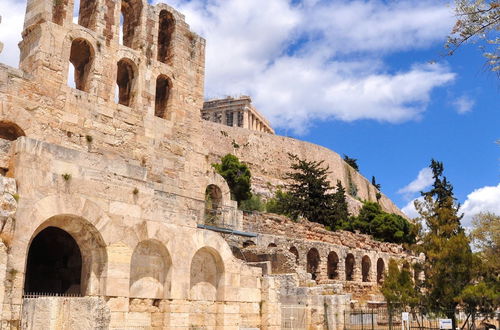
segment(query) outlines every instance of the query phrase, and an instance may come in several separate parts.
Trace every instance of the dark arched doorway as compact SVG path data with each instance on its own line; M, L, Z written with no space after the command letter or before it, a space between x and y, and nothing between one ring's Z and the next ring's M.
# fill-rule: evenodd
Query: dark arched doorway
M338 273L338 264L339 260L338 255L334 252L333 251L329 253L328 258L327 267L328 275L328 279L337 279L339 274Z
M311 248L307 254L307 272L311 274L313 280L317 280L319 276L319 268L320 258L318 250L314 248Z
M349 253L346 257L345 262L345 273L346 281L353 281L354 279L354 271L355 259L353 255L354 254Z
M21 136L25 136L25 134L23 130L16 124L8 121L0 121L0 138L5 140L14 141Z
M47 227L38 234L32 241L29 248L25 278L24 293L49 294L81 294L81 286L82 258L80 248L72 236L65 231L56 227Z

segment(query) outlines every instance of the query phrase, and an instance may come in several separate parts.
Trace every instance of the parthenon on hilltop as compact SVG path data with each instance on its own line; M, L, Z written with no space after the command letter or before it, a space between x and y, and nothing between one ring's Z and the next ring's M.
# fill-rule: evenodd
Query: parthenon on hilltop
M227 183L210 165L233 152L251 168L253 193L270 197L291 165L288 152L310 160L323 160L330 168L329 180L356 185L358 199L376 201L388 212L401 213L387 197L377 198L377 189L331 150L305 142L275 135L268 121L251 106L250 97L204 102L205 40L190 30L182 14L166 4L151 5L145 0L80 0L76 9L74 0L27 0L19 68L0 64L0 329L343 329L346 315L354 305L383 303L379 289L391 257L408 266L419 259L399 245L375 241L369 236L346 232L333 232L306 220L295 223L282 216L263 213L242 213L232 199ZM353 213L360 208L360 201L348 196ZM225 114L216 120L208 118L211 113ZM208 223L206 214L215 214Z

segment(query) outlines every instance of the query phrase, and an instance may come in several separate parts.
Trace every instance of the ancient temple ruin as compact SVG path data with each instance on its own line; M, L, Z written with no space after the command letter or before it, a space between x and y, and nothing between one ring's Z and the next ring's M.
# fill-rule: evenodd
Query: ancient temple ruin
M306 142L261 132L274 133L270 125L251 107L249 98L204 103L205 40L190 30L182 14L166 4L151 5L145 0L80 0L77 20L73 16L74 0L28 0L18 69L0 64L0 185L0 301L1 329L324 329L342 329L344 313L354 305L380 299L379 287L390 258L413 264L417 259L399 245L376 242L369 236L343 232L330 232L321 226L305 221L297 223L273 214L244 214L230 198L229 187L210 165L231 151L251 167L255 193L270 196L289 166L288 152L303 158L325 161L332 171L329 178L358 186L358 199L375 201L377 189L332 151ZM242 102L224 116L233 122L215 123L200 118L210 108L230 106ZM383 195L379 202L386 211L401 212ZM356 198L349 199L353 212L361 205Z

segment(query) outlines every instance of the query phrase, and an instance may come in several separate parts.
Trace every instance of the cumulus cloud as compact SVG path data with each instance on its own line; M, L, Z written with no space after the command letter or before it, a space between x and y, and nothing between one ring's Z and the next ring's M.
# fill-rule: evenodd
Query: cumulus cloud
M469 97L465 95L456 99L453 103L453 105L455 109L458 114L464 114L470 112L473 108L475 104L475 101Z
M419 171L416 179L415 179L406 186L402 188L397 192L400 194L405 194L409 195L414 194L421 191L429 186L433 183L433 175L432 171L428 166Z
M464 217L462 221L463 226L467 227L471 226L472 218L477 214L483 212L491 212L500 215L500 183L496 186L486 186L475 190L468 195L460 210L460 211L464 213Z
M206 60L206 94L207 98L246 94L252 96L255 104L272 122L275 127L295 130L297 134L303 133L317 120L333 119L347 121L366 119L395 123L419 119L426 110L432 91L454 80L456 75L446 66L415 64L404 69L393 70L383 57L398 52L424 48L442 40L454 23L450 8L430 0L415 1L341 0L333 2L313 0L292 1L288 0L170 0L170 4L186 15L186 19L193 29L207 39ZM1 0L0 13L4 18L0 30L0 40L5 43L5 50L0 56L0 61L17 67L19 53L17 45L20 39L26 1L14 0Z
M403 213L411 219L413 219L419 217L419 213L417 211L415 207L415 201L418 200L423 201L423 197L418 197L420 198L414 199L412 200L405 205L401 210Z
M395 123L419 119L426 109L431 92L436 88L453 81L456 76L444 65L414 65L405 70L393 71L383 60L383 55L426 47L435 42L441 42L453 24L453 18L449 8L431 1L342 1L328 2L312 0L295 1L283 0L209 0L174 0L173 5L186 15L186 19L193 29L207 39L206 93L209 98L247 94L253 97L254 102L276 127L293 129L297 133L304 133L315 120L334 119L348 121L367 119Z

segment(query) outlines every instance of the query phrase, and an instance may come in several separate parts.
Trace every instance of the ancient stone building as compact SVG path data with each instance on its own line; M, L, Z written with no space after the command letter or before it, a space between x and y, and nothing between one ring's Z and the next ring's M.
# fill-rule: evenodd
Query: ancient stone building
M18 69L0 64L0 329L284 329L288 328L333 329L342 327L342 314L354 300L376 295L389 258L416 261L398 245L375 242L370 237L349 233L332 233L313 223L296 224L274 215L244 215L231 200L227 184L210 166L223 155L232 151L251 166L255 193L270 194L274 186L281 183L289 152L312 159L324 159L333 171L330 177L355 186L359 199L375 200L375 188L332 151L297 140L202 120L205 41L189 29L182 14L165 4L150 6L146 0L80 0L77 20L73 19L74 0L28 0ZM384 195L380 203L387 211L400 212ZM360 204L351 197L353 210Z
M272 128L270 123L252 104L251 98L248 96L242 96L238 98L228 97L224 99L209 100L205 102L201 111L201 115L204 120L211 121L217 123L224 124L231 127L238 127L266 133L274 134L274 130Z

